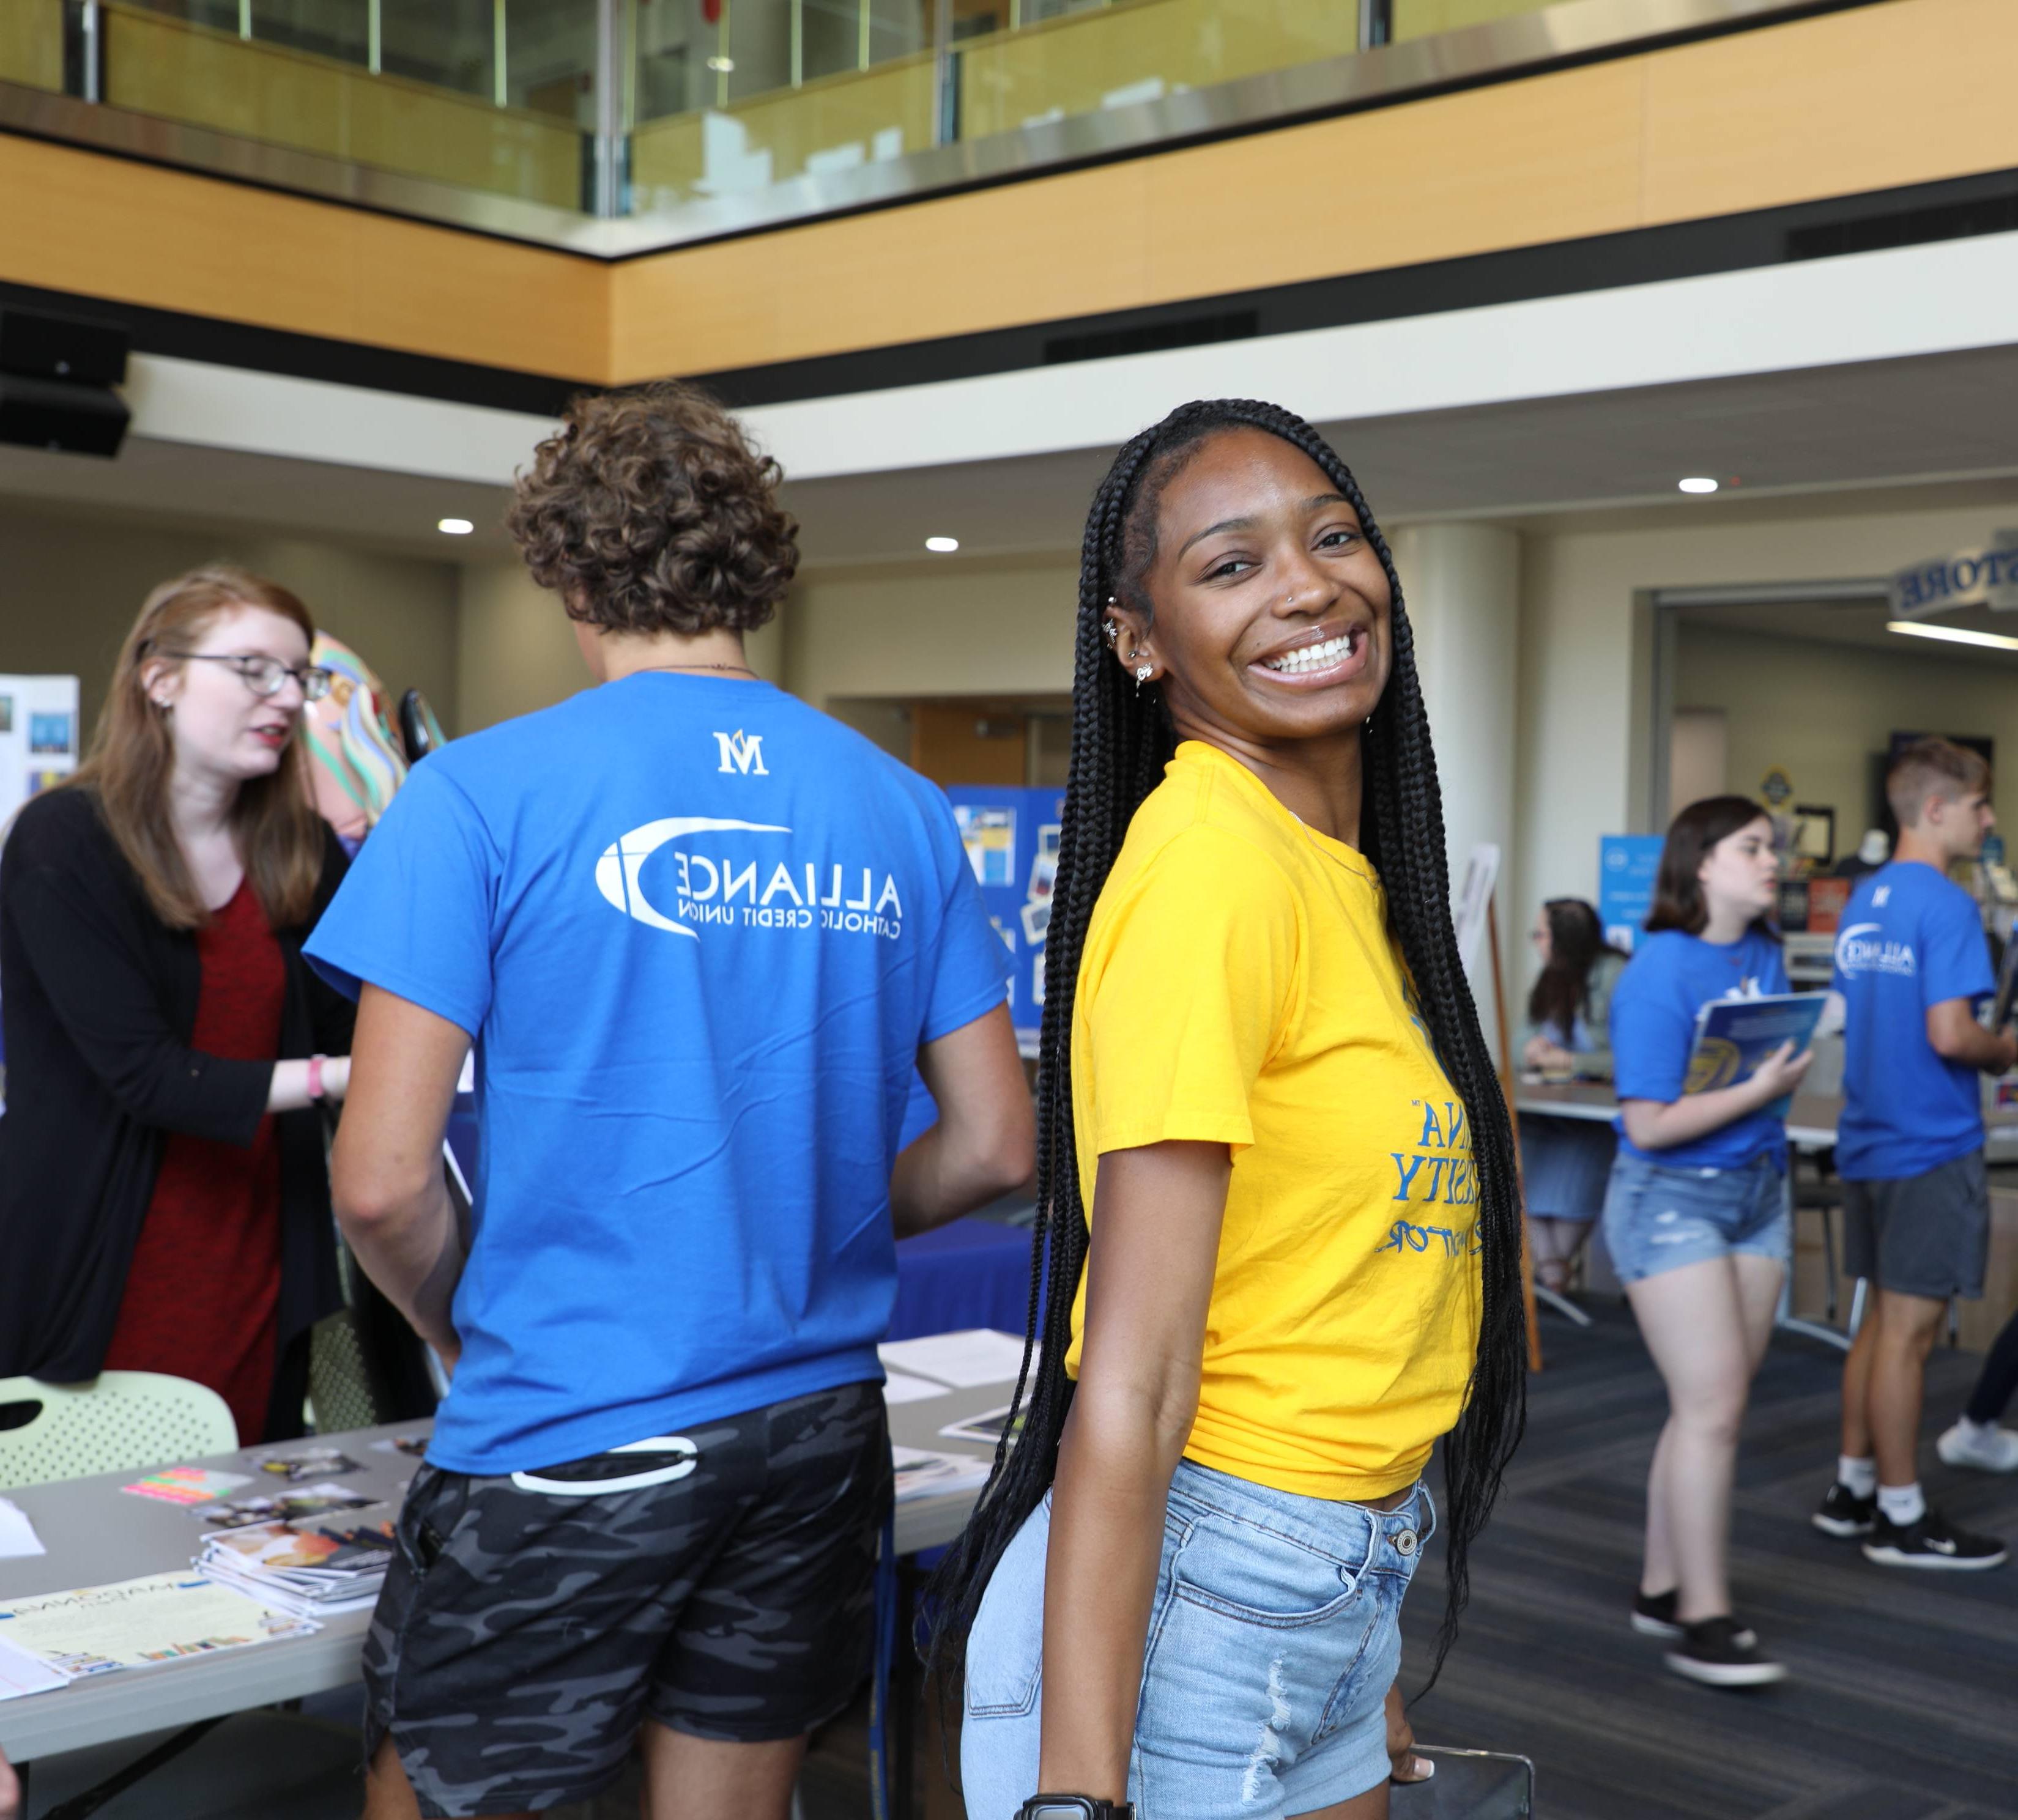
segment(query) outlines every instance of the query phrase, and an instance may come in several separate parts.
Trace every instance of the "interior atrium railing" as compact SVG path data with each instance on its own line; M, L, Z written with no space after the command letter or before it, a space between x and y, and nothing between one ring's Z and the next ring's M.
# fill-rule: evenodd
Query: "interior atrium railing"
M222 140L295 159L278 182L302 182L306 159L489 199L493 226L498 200L610 222L649 217L676 240L684 217L704 233L1092 155L1324 106L1379 69L1436 81L1503 56L1514 67L1806 9L1796 0L0 0L0 90L58 93L142 124L149 153L201 165ZM965 147L960 161L920 157Z

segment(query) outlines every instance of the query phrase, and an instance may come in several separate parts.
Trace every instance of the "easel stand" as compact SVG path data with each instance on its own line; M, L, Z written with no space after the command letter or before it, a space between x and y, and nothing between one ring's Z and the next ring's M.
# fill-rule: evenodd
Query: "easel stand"
M1527 1224L1524 1183L1521 1172L1519 1122L1515 1102L1515 1078L1496 915L1496 888L1488 898L1487 908L1487 937L1491 957L1494 1004L1500 1051L1500 1082L1513 1136L1516 1172L1517 1208L1521 1232L1521 1283L1530 1370L1538 1372L1543 1367L1536 1306L1536 1292Z

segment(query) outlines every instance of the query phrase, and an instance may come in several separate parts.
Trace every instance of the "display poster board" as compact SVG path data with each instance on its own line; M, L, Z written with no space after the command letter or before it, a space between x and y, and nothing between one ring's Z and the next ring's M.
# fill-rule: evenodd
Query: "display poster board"
M1008 1002L1020 1042L1034 1044L1042 1016L1045 942L1057 864L1065 797L1062 790L1004 786L953 786L947 791L986 911L1008 956L1011 976Z
M77 677L59 675L0 675L0 841L15 814L31 797L71 774L78 764L80 735L80 684ZM4 1066L4 1050L0 1050L0 1066Z
M1607 943L1626 952L1633 952L1651 909L1665 836L1659 835L1607 835L1600 836L1598 913Z
M1461 962L1469 973L1487 927L1489 908L1501 861L1501 849L1495 843L1480 843L1472 847L1454 910L1454 924Z
M78 758L80 685L76 676L0 675L0 827L4 827L29 798L71 774Z

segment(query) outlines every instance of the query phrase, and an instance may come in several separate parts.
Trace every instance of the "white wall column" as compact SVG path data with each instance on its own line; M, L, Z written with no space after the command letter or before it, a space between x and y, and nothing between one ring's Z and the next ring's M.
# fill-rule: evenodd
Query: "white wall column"
M1524 973L1515 951L1527 924L1526 909L1514 897L1517 681L1521 612L1521 539L1517 533L1480 523L1438 523L1405 526L1391 540L1414 635L1418 666L1435 744L1454 890L1460 884L1472 846L1490 841L1503 850L1498 908L1511 1021L1519 1023L1513 1002ZM1489 1040L1494 1042L1489 962L1482 944L1474 965L1474 987Z

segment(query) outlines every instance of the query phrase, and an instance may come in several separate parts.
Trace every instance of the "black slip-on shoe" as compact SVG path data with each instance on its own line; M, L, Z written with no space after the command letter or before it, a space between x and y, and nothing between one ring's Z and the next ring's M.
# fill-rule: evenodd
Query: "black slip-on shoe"
M1684 1627L1677 1619L1678 1590L1673 1589L1657 1596L1636 1591L1633 1604L1631 1616L1632 1628L1639 1634L1668 1639L1679 1638L1684 1634Z
M1764 1685L1785 1680L1788 1672L1784 1665L1766 1658L1760 1652L1756 1634L1728 1616L1720 1616L1687 1626L1677 1647L1666 1653L1665 1662L1673 1672L1706 1685L1728 1688L1743 1688Z

